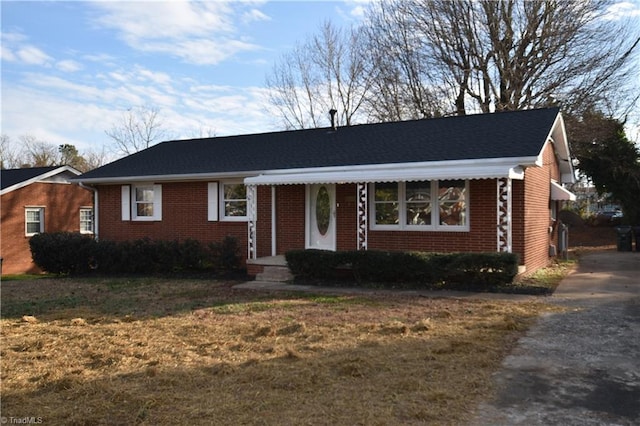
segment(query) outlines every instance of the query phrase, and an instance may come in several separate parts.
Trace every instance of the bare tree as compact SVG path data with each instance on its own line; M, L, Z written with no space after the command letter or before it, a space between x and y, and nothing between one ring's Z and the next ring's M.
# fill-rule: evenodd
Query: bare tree
M443 72L443 65L425 43L422 33L415 31L419 23L408 11L404 2L400 0L394 1L381 1L371 6L365 29L367 36L367 50L371 72L377 76L373 83L374 89L369 92L367 98L367 106L370 115L378 121L394 121L408 119L428 118L441 115L452 109L450 101L452 97L451 85L443 84L450 78L456 78L449 75L449 71ZM447 57L447 61L454 60L455 56Z
M511 0L478 2L473 0L381 0L371 11L369 32L373 45L388 46L380 55L388 54L391 64L380 68L383 82L395 82L398 75L404 75L404 97L401 92L396 97L415 109L417 115L430 116L422 101L426 98L432 111L444 105L444 114L520 109L561 103L565 109L582 110L594 104L604 104L625 95L623 89L630 76L637 76L637 70L631 67L640 39L637 31L626 21L607 19L611 0L589 0L573 2ZM372 103L384 101L385 91L375 91ZM444 95L446 102L438 105L431 99Z
M321 127L327 120L329 110L334 109L338 111L337 125L352 125L357 119L366 120L359 116L366 94L372 83L373 77L367 72L365 58L362 54L362 32L355 28L348 31L339 30L327 21L321 28L320 33L299 44L289 53L285 55L275 64L271 74L267 76L266 83L269 90L269 100L277 109L286 128L304 128Z
M107 155L103 146L99 151L90 150L83 153L83 157L85 161L85 170L80 170L85 172L99 167L107 163Z
M131 108L123 113L121 122L112 126L111 129L105 132L114 142L114 148L117 155L126 156L147 148L153 145L166 137L167 133L159 116L159 109L155 107L140 106Z
M16 142L7 135L2 135L0 142L0 151L2 164L2 168L13 168L42 167L68 165L82 172L84 172L103 165L106 161L106 156L103 148L101 153L96 153L88 151L81 155L74 145L68 144L56 145L45 141L39 140L33 135L21 135Z
M46 167L60 164L60 158L59 151L57 146L38 139L32 135L23 135L18 138L24 146L24 155L25 165L27 164L31 167Z
M3 133L0 137L0 164L2 169L18 168L22 165L21 152L17 148L11 137Z

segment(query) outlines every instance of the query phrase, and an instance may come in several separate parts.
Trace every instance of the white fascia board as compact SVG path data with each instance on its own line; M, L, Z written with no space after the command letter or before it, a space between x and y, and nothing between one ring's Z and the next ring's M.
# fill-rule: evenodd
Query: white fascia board
M77 181L86 184L118 184L134 182L162 182L213 181L227 179L240 179L262 173L262 171L243 171L245 172L223 173L204 173L184 174L162 175L127 176L110 177L102 178L90 178L86 179L78 178L74 178L73 181Z
M565 125L561 113L558 114L556 118L547 138L552 140L554 144L554 151L558 159L560 170L562 174L562 181L568 183L573 183L576 181L575 177L575 173L572 162Z
M77 176L81 175L81 172L76 169L69 166L61 166L57 168L24 181L15 184L0 191L0 196L5 194L29 185L33 183L41 181L53 176L57 175L61 173L68 172L76 175Z
M377 165L328 167L324 168L297 169L269 171L254 177L248 177L243 181L247 184L262 185L295 184L330 183L359 183L394 181L405 181L447 179L479 179L508 177L514 179L524 179L524 167L536 166L536 157L518 157L481 160L463 160L432 162L385 164Z

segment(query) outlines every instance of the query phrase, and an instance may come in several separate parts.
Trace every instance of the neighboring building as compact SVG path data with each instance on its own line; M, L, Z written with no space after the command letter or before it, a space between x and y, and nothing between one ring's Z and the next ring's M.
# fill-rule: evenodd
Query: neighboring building
M0 207L1 213L0 230L2 266L2 274L38 273L40 271L32 261L29 243L30 237L38 233L63 231L93 233L93 191L81 187L76 183L72 183L69 179L79 176L80 172L68 166L55 166L0 170Z
M254 259L283 254L288 250L301 248L335 250L372 249L436 251L515 252L520 256L521 270L530 272L547 264L559 238L556 217L559 202L574 197L561 184L574 180L563 120L557 108L388 123L359 125L164 142L79 176L76 180L96 188L98 195L97 229L101 238L116 241L146 237L165 240L195 238L205 242L219 241L227 235L236 236L247 253L250 274L261 271Z

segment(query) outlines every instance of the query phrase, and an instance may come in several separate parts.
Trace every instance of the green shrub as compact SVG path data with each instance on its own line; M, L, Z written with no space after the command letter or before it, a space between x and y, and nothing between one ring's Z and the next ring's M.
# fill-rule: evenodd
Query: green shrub
M226 236L220 243L212 243L208 246L212 255L214 267L225 271L232 271L237 270L240 266L240 249L238 239L232 236Z
M92 236L83 235L79 233L63 232L58 232L54 233L43 233L32 236L29 241L30 248L33 260L36 265L46 272L57 274L84 273L90 270L92 264L91 261L96 243Z
M105 240L96 241L91 237L75 233L45 233L34 236L30 242L34 262L44 271L59 274L80 274L96 271L102 274L163 274L184 271L199 271L223 269L227 270L239 268L240 260L237 240L232 237L227 237L221 242L208 247L193 239L178 241L151 240L147 238L130 241L116 242Z
M438 288L486 290L493 287L511 283L517 272L518 260L516 255L509 253L441 253L378 251L353 251L335 252L316 250L294 250L286 253L287 262L296 279L307 281L322 281L327 284L340 280L349 280L356 284L365 285L369 283L396 288ZM340 273L345 269L351 269L351 274Z

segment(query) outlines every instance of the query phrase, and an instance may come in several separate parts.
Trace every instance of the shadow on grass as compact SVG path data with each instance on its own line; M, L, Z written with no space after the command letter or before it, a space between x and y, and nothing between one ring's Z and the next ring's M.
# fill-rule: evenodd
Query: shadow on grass
M33 316L44 321L74 317L91 318L105 317L120 318L140 318L173 316L203 308L216 308L221 313L242 310L254 310L267 309L270 301L294 299L318 300L319 303L330 303L331 297L291 292L256 290L239 290L232 287L242 281L204 279L196 277L182 278L137 277L87 278L55 278L47 277L34 280L16 280L2 283L2 297L0 301L1 319L19 319L25 316ZM345 296L336 296L334 300L345 300Z

